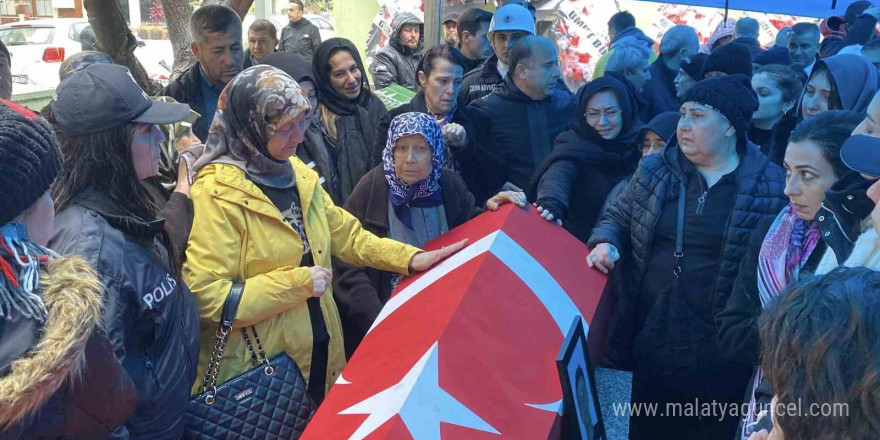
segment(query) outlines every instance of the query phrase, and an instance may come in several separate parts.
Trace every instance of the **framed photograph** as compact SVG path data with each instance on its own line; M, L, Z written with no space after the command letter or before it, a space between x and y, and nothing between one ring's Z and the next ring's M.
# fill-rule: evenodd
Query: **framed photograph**
M574 319L557 359L557 363L563 394L563 438L567 440L605 440L605 434L593 368L590 362L586 335L582 318L578 316Z

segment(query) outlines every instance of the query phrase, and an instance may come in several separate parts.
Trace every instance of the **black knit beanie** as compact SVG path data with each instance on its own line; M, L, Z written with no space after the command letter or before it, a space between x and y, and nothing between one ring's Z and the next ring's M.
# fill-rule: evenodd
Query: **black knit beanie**
M693 102L709 106L713 108L726 117L736 131L738 143L744 147L747 137L748 125L754 112L760 107L757 96L751 86L751 81L746 75L736 75L712 77L699 81L685 93L682 99L682 103Z
M750 79L753 72L752 61L752 57L748 47L740 43L732 42L718 47L706 58L701 75L698 79L702 79L707 72L717 71L725 73L729 75L738 74L747 75Z
M701 53L696 53L698 54L691 55L688 60L681 63L681 69L694 80L698 81L703 78L702 74L703 66L708 55Z
M10 101L0 100L0 225L4 225L17 217L46 193L60 171L62 160L52 128L33 112Z

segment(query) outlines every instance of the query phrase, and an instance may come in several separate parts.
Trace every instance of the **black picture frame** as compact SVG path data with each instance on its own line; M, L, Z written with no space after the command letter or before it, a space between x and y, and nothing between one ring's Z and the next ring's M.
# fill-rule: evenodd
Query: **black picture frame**
M586 334L582 317L577 315L573 321L556 361L563 393L563 407L562 420L563 440L605 440L606 438L593 367L590 361Z

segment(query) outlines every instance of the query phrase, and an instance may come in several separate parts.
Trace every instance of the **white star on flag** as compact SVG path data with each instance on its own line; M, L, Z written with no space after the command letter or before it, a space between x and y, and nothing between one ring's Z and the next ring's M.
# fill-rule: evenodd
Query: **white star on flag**
M435 342L398 383L351 407L340 412L341 415L367 414L367 418L348 440L362 440L396 415L400 416L414 440L440 440L440 422L447 423L495 434L499 432L439 386L438 349L439 343Z

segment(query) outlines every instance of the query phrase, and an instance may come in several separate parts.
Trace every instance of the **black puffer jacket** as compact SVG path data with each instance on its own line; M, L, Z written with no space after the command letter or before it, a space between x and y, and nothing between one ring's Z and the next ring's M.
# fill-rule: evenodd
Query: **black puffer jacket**
M476 109L458 106L455 111L451 122L462 126L466 130L467 145L462 148L449 148L456 167L476 201L477 206L481 206L499 191L507 180L506 168L494 146L487 115ZM404 113L411 112L429 113L425 101L424 92L419 92L410 102L392 110L381 119L378 129L377 138L373 151L373 166L379 165L388 139L388 129L393 118Z
M193 295L183 283L169 272L170 264L167 253L157 237L163 226L161 221L146 223L122 215L105 196L95 191L83 194L57 215L50 247L60 253L80 255L96 269L105 286L104 325L117 357L134 382L138 395L136 412L113 437L118 438L179 440L183 434L183 418L196 373L199 349L199 320Z
M403 12L394 18L392 24L393 32L388 44L375 56L370 69L376 88L381 89L396 84L413 91L418 91L417 68L424 54L424 26L422 21L414 14L407 12ZM418 46L413 50L400 42L399 35L402 27L407 24L418 24L420 28L420 38Z
M527 188L537 167L550 153L554 140L568 125L576 113L577 102L573 94L565 90L555 89L549 97L539 101L533 100L520 90L509 76L500 87L490 95L472 103L471 107L481 111L487 115L491 124L492 136L509 173L508 181L523 189Z
M602 243L611 243L627 259L625 279L626 283L624 298L613 319L618 327L608 342L620 354L615 356L620 363L627 364L636 335L642 331L641 324L636 322L635 302L652 254L655 227L667 202L678 198L679 184L687 178L680 161L685 160L678 146L677 138L673 137L663 153L644 157L625 191L608 209L593 231L588 243L591 248ZM783 193L784 185L784 171L767 159L754 144L749 143L740 154L741 158L736 174L737 189L733 208L725 228L720 267L714 278L711 296L708 300L711 310L720 311L730 294L742 259L746 253L751 234L762 220L775 217L786 203ZM663 335L645 335L657 356L674 357L674 341L667 340L668 335L689 330L670 328L670 322L652 324L669 328ZM692 310L669 310L664 315L667 322L673 318L692 315ZM673 359L667 359L666 365L677 364Z

